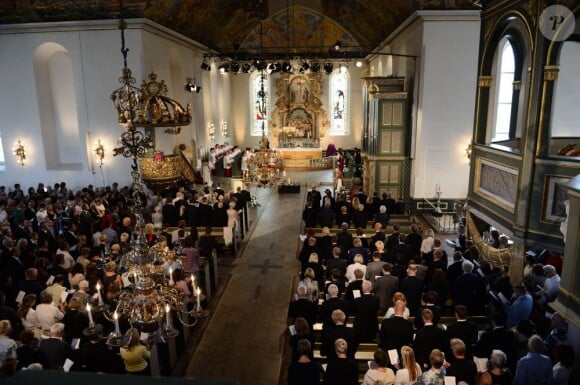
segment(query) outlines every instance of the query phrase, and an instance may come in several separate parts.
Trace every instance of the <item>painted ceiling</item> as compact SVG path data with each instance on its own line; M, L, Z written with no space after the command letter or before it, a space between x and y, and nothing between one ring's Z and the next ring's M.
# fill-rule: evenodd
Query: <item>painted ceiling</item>
M418 9L473 8L473 0L123 0L124 18L146 17L220 52L252 51L277 52L284 50L291 52L311 52L333 46L337 40L348 50L368 53L390 34L413 12ZM33 2L25 0L0 0L0 23L98 19L119 17L119 0L37 0Z

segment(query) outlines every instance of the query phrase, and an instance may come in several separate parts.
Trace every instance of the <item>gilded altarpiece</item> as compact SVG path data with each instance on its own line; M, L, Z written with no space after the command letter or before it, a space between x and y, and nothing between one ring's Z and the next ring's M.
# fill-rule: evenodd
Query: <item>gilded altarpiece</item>
M277 147L320 147L326 145L329 127L329 121L321 99L323 94L322 79L321 74L283 74L276 80L276 99L270 125L271 131L270 141L277 144Z

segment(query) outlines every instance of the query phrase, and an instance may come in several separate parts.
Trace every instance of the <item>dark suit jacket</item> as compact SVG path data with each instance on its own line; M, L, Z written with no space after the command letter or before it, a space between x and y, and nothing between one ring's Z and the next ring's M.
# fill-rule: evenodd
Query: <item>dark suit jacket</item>
M44 369L61 370L63 365L66 359L70 354L70 349L69 345L65 342L59 339L55 338L50 338L41 340L39 345L39 349L43 354L46 359L47 363L47 367Z
M412 256L411 248L406 244L398 244L393 246L390 250L389 256L389 260L393 261L393 262L398 260L402 265L407 265Z
M336 268L340 270L343 278L345 276L346 270L347 265L346 260L339 258L331 258L326 261L326 278L330 280L331 278L331 274L332 270Z
M379 278L373 283L373 291L379 299L379 312L386 312L389 307L393 306L392 297L397 290L399 286L399 278L395 276L391 275L387 275Z
M319 191L315 190L311 190L308 192L307 199L312 202L312 206L315 210L319 210L321 206L321 194Z
M398 245L400 232L393 232L392 234L387 237L385 244L385 250L389 250L395 246Z
M470 314L475 314L483 312L483 308L486 300L485 283L483 279L476 273L462 274L456 281L453 287L452 292L453 301L454 305L464 305L468 307Z
M464 320L466 321L455 322L448 325L446 331L446 335L449 340L453 338L459 338L465 343L466 347L466 357L472 358L473 353L473 349L477 341L478 333L476 324L470 321Z
M438 349L445 352L448 344L447 339L443 330L434 325L428 325L417 331L413 345L415 351L416 361L420 364L423 369L430 367L429 358L430 354L433 349Z
M359 341L366 342L374 341L377 337L378 327L377 314L379 306L379 299L371 294L366 294L354 300L354 309L353 313L355 317L353 326L356 331L359 338Z
M450 286L452 288L454 284L458 277L459 277L463 274L462 265L463 261L456 261L458 262L453 262L448 268L446 275L446 279Z
M349 283L345 290L345 294L344 298L348 300L352 305L354 300L353 291L355 290L359 290L362 296L362 280L357 280Z
M416 233L409 233L406 237L405 242L411 249L411 253L412 255L416 260L418 262L420 254L420 247L422 242L422 238L420 234Z
M346 341L348 346L347 355L348 359L354 359L359 343L355 329L342 325L336 325L324 331L322 338L322 342L320 351L322 356L327 356L329 360L337 359L334 343L337 339L342 338Z
M346 257L347 253L347 252L351 247L352 249L352 243L353 237L351 233L341 231L337 233L337 245L341 248L343 257Z
M288 313L288 317L294 320L300 317L305 318L309 324L311 329L316 320L318 312L318 305L306 299L300 297L300 299L290 302Z
M323 303L320 309L320 318L323 323L323 330L329 327L333 327L334 323L331 317L333 311L339 309L343 311L347 317L350 313L350 307L349 302L342 298L330 298Z
M510 330L502 327L491 329L483 333L475 348L474 355L481 358L486 358L490 356L493 349L500 349L508 356L508 366L512 367L517 361L517 357L515 357L515 346L516 342L514 333Z
M396 348L400 355L400 348L405 345L410 346L413 340L413 327L411 321L407 320L402 317L395 316L390 318L385 318L382 322L379 334L379 347L386 351Z
M405 294L407 302L407 306L413 316L417 314L417 309L420 304L420 300L424 285L422 280L415 276L411 277L408 276L400 282L399 291Z

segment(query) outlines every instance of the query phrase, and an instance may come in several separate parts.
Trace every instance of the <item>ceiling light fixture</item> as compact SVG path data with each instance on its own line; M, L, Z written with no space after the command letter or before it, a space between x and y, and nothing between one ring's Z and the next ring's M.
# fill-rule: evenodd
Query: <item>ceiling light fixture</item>
M319 62L313 62L311 66L311 72L315 73L319 73L321 69L321 66Z
M200 92L202 88L201 86L197 85L195 80L194 78L193 83L191 78L187 78L187 82L185 86L185 90L191 93L200 93Z
M303 73L309 70L310 66L305 60L300 67L299 70L302 74Z
M230 64L230 72L237 74L240 70L240 66L239 62L235 61L232 61Z
M211 66L204 58L204 60L201 65L201 69L207 71L211 71Z
M288 73L292 71L292 65L288 62L284 62L282 65L282 70L284 73Z

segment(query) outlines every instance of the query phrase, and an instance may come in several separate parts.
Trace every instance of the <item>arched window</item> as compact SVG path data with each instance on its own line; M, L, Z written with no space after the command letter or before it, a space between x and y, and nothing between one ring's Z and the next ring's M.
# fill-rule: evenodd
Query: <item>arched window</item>
M498 52L496 77L498 80L495 92L495 109L493 129L491 138L491 142L505 140L510 138L510 127L512 108L514 75L515 69L515 55L514 50L508 39L504 37L501 41L498 47Z
M250 105L251 127L251 136L256 136L269 135L269 129L268 125L270 110L270 77L265 73L256 72L250 78Z
M336 70L331 74L329 82L330 108L330 127L329 134L337 136L340 135L349 135L349 95L349 75L347 67L342 66L337 70Z

